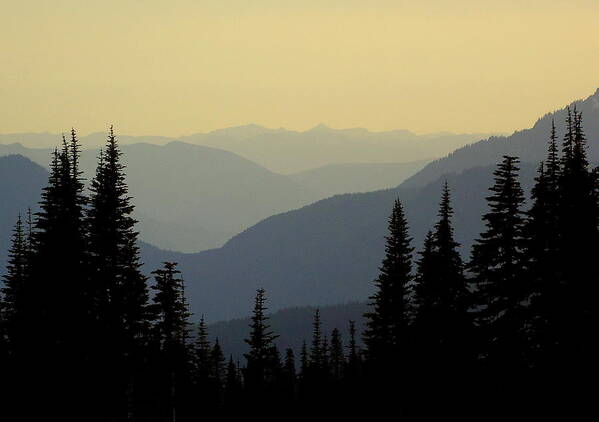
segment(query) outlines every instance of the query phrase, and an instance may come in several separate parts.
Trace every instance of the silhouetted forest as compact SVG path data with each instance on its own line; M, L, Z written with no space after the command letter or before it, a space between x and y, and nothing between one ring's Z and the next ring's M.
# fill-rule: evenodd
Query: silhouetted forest
M248 415L275 412L288 416L291 410L386 411L411 419L430 417L505 417L573 415L590 410L595 400L593 387L597 375L597 307L599 268L594 260L599 254L599 171L588 164L581 112L568 110L563 139L559 141L554 124L549 135L546 160L540 164L528 209L524 210L525 194L519 182L519 159L506 155L496 168L483 219L485 227L464 263L453 231L451 190L447 183L440 194L439 216L419 250L415 250L400 199L396 201L389 217L384 256L369 305L364 332L358 332L354 323L324 331L319 310L314 311L312 337L305 339L299 353L276 348L277 333L270 329L266 290L258 289L245 339L248 348L243 360L233 359L218 341L211 342L204 318L194 327L186 300L184 279L175 262L166 262L148 278L141 273L134 218L119 147L111 128L88 191L79 166L80 148L75 131L52 156L50 175L37 213L25 213L16 221L2 293L0 335L0 389L2 420L195 421L211 413Z

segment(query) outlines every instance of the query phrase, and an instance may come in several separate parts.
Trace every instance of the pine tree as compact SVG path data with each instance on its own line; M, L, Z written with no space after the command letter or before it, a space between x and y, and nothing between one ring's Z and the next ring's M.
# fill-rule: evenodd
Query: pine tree
M226 369L225 392L225 404L226 408L232 408L233 406L238 405L238 403L242 389L241 380L239 376L239 371L238 367L235 363L231 355Z
M154 329L160 346L164 376L164 401L165 407L164 412L165 419L174 422L179 414L185 414L187 410L187 403L189 392L189 382L188 377L191 367L190 361L191 359L187 344L189 329L189 321L190 313L185 299L183 279L179 277L180 271L176 269L176 263L166 261L163 268L152 271L156 283L151 287L156 291L153 299L156 318Z
M25 339L24 344L18 346L23 353L20 361L26 366L19 369L24 372L23 379L27 379L27 371L33 372L39 381L39 406L25 408L33 412L46 406L46 415L67 418L76 415L81 408L89 407L89 397L83 394L90 386L90 372L89 357L94 329L89 312L90 291L86 224L83 217L87 201L83 193L84 186L78 166L78 141L73 130L70 143L63 137L62 151L55 150L52 159L48 183L42 192L42 197L33 232L34 237L30 243L35 247L29 254L29 271L23 294L25 298L23 332L36 334ZM44 350L44 354L29 356L36 350ZM36 418L35 414L22 417Z
M225 371L225 366L226 360L219 342L217 337L211 352L211 360L213 367L212 375L216 382L219 387L222 387L222 383L224 379Z
M2 315L2 329L3 333L6 337L6 343L7 351L14 353L14 348L18 341L18 336L23 333L24 301L23 297L28 269L28 251L27 238L23 226L21 215L19 214L13 233L12 240L12 244L9 250L6 269L6 273L3 277L4 285L1 290L2 294L2 300L0 304Z
M101 407L107 417L125 421L135 410L136 402L145 400L139 384L147 384L143 377L149 335L151 315L147 279L141 272L135 227L136 222L132 215L134 210L125 179L125 167L121 162L121 154L112 126L104 150L100 152L96 172L90 187L91 194L87 216L89 235L90 265L93 270L91 280L93 294L90 308L96 323L98 332L95 345L96 355L94 360L97 367L100 384L98 393L100 401L113 404Z
M486 224L486 229L474 245L469 268L474 276L476 291L477 323L484 339L482 354L489 367L499 370L508 368L512 371L522 365L522 307L526 291L522 278L523 249L524 245L523 231L524 219L522 208L524 197L518 178L518 158L506 155L494 173L495 183L489 190L493 193L487 199L490 210L483 218Z
M266 299L264 289L258 289L255 300L255 304L251 320L249 337L244 341L249 345L250 351L244 355L247 361L247 365L245 373L245 386L246 390L250 396L258 395L264 392L269 387L267 378L268 374L271 369L269 366L272 362L272 352L274 345L273 341L278 337L270 330L270 326L267 323L269 318L265 313L267 309L265 305Z
M599 217L595 187L597 183L595 172L590 170L586 152L586 139L582 126L582 115L574 109L567 122L567 134L564 140L564 149L571 151L568 155L564 154L562 158L563 165L559 183L560 199L558 222L559 230L559 261L562 287L559 292L560 305L558 309L560 316L552 330L556 333L556 354L552 363L560 372L573 372L573 365L585 372L599 350L587 334L593 330L598 316L594 299L598 295L599 271L594 263L595 258L599 252L599 238L598 225Z
M304 340L302 344L302 346L300 356L300 376L302 380L305 380L308 370L310 364L308 351L306 341Z
M330 361L330 365L332 378L336 381L340 381L343 376L343 369L345 362L343 349L343 345L340 332L337 328L334 328L331 334Z
M323 352L322 325L320 318L320 312L318 308L317 308L314 314L313 324L312 341L310 351L310 368L313 373L319 375L324 365Z
M454 239L454 232L451 220L453 212L448 184L445 182L438 214L439 218L432 232L427 235L418 265L418 272L415 289L415 301L417 305L414 326L419 345L419 359L428 359L422 367L439 371L456 370L463 365L465 356L465 341L469 336L470 326L468 312L468 292L463 271L463 264L458 249L459 245Z
M371 311L366 314L367 322L367 329L363 336L367 347L367 355L369 360L376 365L384 365L393 361L395 355L401 347L402 339L409 323L410 314L409 303L409 284L412 279L411 271L412 265L411 261L413 249L410 245L411 239L408 233L408 226L401 203L396 199L388 226L389 234L386 238L385 256L376 283L376 292L371 298Z
M293 402L296 398L296 388L297 380L295 358L294 352L292 348L287 348L285 354L285 358L283 367L282 372L282 385L283 399L288 402Z
M212 365L211 356L211 349L212 347L208 338L208 332L203 314L199 321L197 334L196 336L194 349L195 353L195 362L197 373L198 382L202 383L206 383L210 377Z

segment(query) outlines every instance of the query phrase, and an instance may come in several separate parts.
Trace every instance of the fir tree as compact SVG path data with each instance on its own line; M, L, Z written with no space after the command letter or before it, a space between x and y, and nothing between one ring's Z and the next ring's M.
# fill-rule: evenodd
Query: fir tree
M421 359L428 355L429 361L422 366L429 369L435 367L439 370L457 369L465 356L464 349L464 341L469 337L468 296L461 257L458 250L459 245L455 240L451 219L453 212L448 185L445 181L438 215L439 219L432 232L427 235L418 265L417 283L415 289L417 308L414 324L420 348L418 353Z
M156 318L155 327L156 336L159 342L162 359L162 366L164 373L164 415L167 420L174 422L179 414L186 414L189 389L190 358L187 343L189 328L189 321L190 313L185 299L183 279L179 277L180 271L176 269L176 263L165 262L163 268L152 271L156 282L152 287L156 292L153 298Z
M0 304L2 315L2 327L3 333L6 337L6 345L7 349L14 353L14 348L18 340L18 336L23 333L24 301L23 297L28 269L28 248L26 235L24 231L21 215L19 214L13 233L11 246L8 255L8 260L6 268L6 273L3 277L4 285L1 290L2 294L2 300Z
M400 202L396 199L388 226L389 234L386 238L385 256L376 283L376 293L370 298L372 310L365 315L367 319L367 329L364 335L368 359L379 364L388 363L394 359L393 355L398 351L409 322L409 284L412 279L411 271L412 265L411 261L413 249L410 245L411 239L408 233L408 225Z
M199 321L197 334L196 336L194 349L195 353L195 360L198 382L206 383L211 373L212 364L211 357L211 349L212 347L208 338L208 332L203 314Z
M340 332L337 328L334 328L331 334L330 361L330 366L332 378L336 381L340 381L343 376L343 369L345 362L343 349L343 345Z
M92 319L89 313L90 303L90 291L86 224L83 218L87 201L83 193L83 184L78 167L78 141L73 130L70 144L63 136L63 147L61 151L55 150L52 159L48 183L42 192L42 197L33 232L34 238L31 243L36 248L29 255L29 272L24 290L25 304L23 332L31 333L36 332L36 336L28 336L23 345L18 346L23 352L22 361L29 368L20 368L24 371L32 370L40 378L39 390L44 392L36 409L47 407L47 414L63 418L74 416L80 409L90 406L89 399L83 392L90 388L90 371L89 358L94 329ZM41 347L45 353L40 356L26 356ZM49 380L57 380L52 385ZM36 408L26 408L35 412Z
M231 355L227 365L226 373L225 386L225 404L227 408L231 408L234 406L238 405L238 403L242 389L241 380L239 375L239 371L238 367L235 363Z
M250 396L263 393L269 387L267 378L272 362L272 353L274 345L273 341L278 337L271 330L267 322L269 318L265 313L267 309L265 305L266 299L264 289L258 289L255 300L255 304L251 320L249 337L244 341L249 345L250 349L245 355L247 362L245 378L245 387Z
M590 170L586 153L586 139L582 126L582 116L575 108L567 122L567 135L564 139L564 149L571 151L568 155L564 154L562 158L563 165L560 177L560 198L558 222L559 228L559 261L562 287L559 292L560 299L559 306L560 317L556 319L556 326L552 329L556 334L556 354L553 365L558 365L561 372L571 372L574 364L582 372L594 360L593 356L598 350L593 341L588 338L588 333L593 330L597 316L594 298L598 295L599 271L593 261L599 252L598 212L596 192L596 173Z
M522 207L524 199L518 178L517 157L505 156L494 173L495 183L489 190L493 193L487 199L490 210L483 218L486 224L486 229L474 245L469 268L475 277L476 291L477 323L482 334L484 343L482 355L489 366L498 370L509 367L512 371L522 365L522 307L526 290L522 280L523 248L524 244L523 233L524 218Z
M90 187L91 194L87 216L87 225L89 232L90 265L93 270L91 279L92 291L91 312L96 321L98 332L95 347L96 352L95 360L102 386L98 388L100 397L106 393L110 397L100 399L113 405L100 407L109 417L125 421L134 410L130 406L138 400L131 398L131 391L136 388L133 384L146 383L142 378L150 326L151 315L146 277L141 273L135 226L136 222L132 216L134 210L125 180L125 167L121 162L121 153L112 126L105 147L100 153L96 172Z
M311 348L310 349L310 367L313 372L318 373L322 369L324 364L323 353L322 325L320 318L320 312L318 308L317 308L314 314L314 317L312 325L313 327Z

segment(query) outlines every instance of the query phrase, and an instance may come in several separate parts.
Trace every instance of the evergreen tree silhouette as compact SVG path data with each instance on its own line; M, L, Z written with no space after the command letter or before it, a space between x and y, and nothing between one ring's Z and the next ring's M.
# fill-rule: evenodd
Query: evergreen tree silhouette
M22 324L22 320L24 316L24 297L23 297L28 271L28 241L24 230L23 223L20 213L13 231L11 246L9 250L6 268L6 273L3 277L4 285L1 290L2 294L2 299L0 303L0 307L2 314L2 330L5 337L5 343L6 351L14 355L15 352L14 347L19 341L18 336L23 334Z
M343 349L343 345L340 332L337 328L334 328L331 334L330 359L330 367L331 375L334 381L338 382L342 380L343 376L343 372L345 361Z
M39 406L25 407L26 411L35 412L44 407L46 414L65 419L73 418L89 405L90 374L89 357L93 325L89 310L90 290L88 262L87 237L84 215L87 200L83 194L84 186L78 166L78 141L73 130L69 143L64 136L62 151L55 150L52 159L48 184L43 190L39 211L36 215L34 238L31 243L35 249L30 255L30 269L23 294L26 299L23 333L38 333L23 340L25 344L16 346L24 352L21 359L24 383L36 382L33 377L37 378ZM36 350L44 349L44 354L37 356L26 356ZM35 414L22 417L36 418Z
M231 409L235 406L239 404L240 396L242 392L242 386L238 368L234 361L232 356L230 356L227 366L226 372L225 387L225 397L224 402L226 409Z
M87 224L89 231L90 264L93 270L91 280L93 289L91 311L96 321L98 333L94 347L96 351L95 362L98 368L98 378L102 380L97 392L107 404L100 407L106 416L118 420L126 420L134 410L137 400L133 395L137 384L145 382L143 378L145 356L151 320L147 279L141 272L135 227L136 222L132 216L134 210L125 180L125 167L121 162L122 153L119 148L114 131L111 126L104 150L100 152L96 172L90 187L91 194L87 214Z
M247 398L257 397L265 393L270 386L268 376L272 368L274 341L278 336L271 331L266 313L266 304L265 289L258 289L256 295L254 308L251 320L249 337L244 341L249 345L250 351L244 355L247 361L247 366L245 370L244 381Z
M156 291L153 299L156 318L154 328L156 337L159 341L163 365L164 407L164 420L173 422L184 417L189 411L188 406L190 382L189 377L191 370L191 357L187 342L189 335L189 321L190 313L185 299L183 279L179 277L180 271L176 269L176 263L166 261L163 268L152 271L156 283L151 287Z
M534 187L531 192L532 205L528 213L525 229L526 239L526 275L529 285L529 303L526 327L528 340L527 353L529 364L539 371L546 371L551 366L558 346L558 334L560 322L564 318L559 315L562 309L563 268L561 268L560 235L560 190L561 164L558 154L556 125L552 122L546 162L540 164Z
M590 170L586 152L587 146L582 124L582 115L574 108L567 121L567 131L564 141L563 149L571 152L562 156L562 169L559 186L560 200L558 220L560 241L559 250L559 259L562 287L559 292L560 307L556 310L561 313L552 330L555 334L556 354L552 364L561 375L582 371L588 371L591 363L595 361L593 357L599 350L587 333L592 331L597 319L597 309L594 299L598 294L599 270L593 261L599 252L598 212L596 184L596 172Z
M385 257L380 268L380 273L375 282L376 292L371 298L371 311L366 314L367 322L367 328L364 334L364 341L367 347L367 357L373 367L386 367L396 360L397 354L403 345L401 344L406 333L410 318L409 285L412 280L412 254L411 239L408 233L408 225L400 201L396 199L388 224L389 233L386 238Z
M320 310L317 308L315 311L312 326L313 326L311 347L310 350L310 369L315 376L319 376L322 369L324 365L323 348L322 328L322 324L320 318Z
M518 178L518 158L510 156L505 156L494 173L495 179L494 185L489 190L493 193L487 199L490 211L482 217L487 227L473 247L469 268L474 276L476 292L476 321L483 340L481 354L487 368L497 375L517 372L523 365L522 355L523 349L522 327L523 321L523 305L526 290L522 277L524 237L523 231L524 219L522 208L524 197Z
M197 382L206 385L211 375L213 366L211 352L212 346L208 338L208 333L206 323L203 315L202 314L199 324L194 346L195 358L195 363L197 374Z
M426 358L430 361L423 363L423 368L433 368L437 371L454 370L464 364L465 355L463 345L470 334L470 319L468 315L468 292L463 271L463 263L458 250L459 245L455 240L451 219L453 212L448 184L445 181L438 215L439 219L432 232L427 234L418 264L418 274L416 278L415 293L416 312L414 324L418 340L421 344L418 352L421 358Z
M296 398L296 388L297 380L295 358L294 352L292 348L287 348L285 354L285 359L283 367L283 374L282 383L284 399L289 402L293 402Z

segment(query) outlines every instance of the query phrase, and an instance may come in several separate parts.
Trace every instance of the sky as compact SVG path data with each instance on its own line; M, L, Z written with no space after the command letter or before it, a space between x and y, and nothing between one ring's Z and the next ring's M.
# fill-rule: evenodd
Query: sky
M33 132L61 132L74 126L83 134L105 130L112 122L123 134L178 136L251 123L303 131L322 122L334 128L363 127L373 130L408 129L420 134L441 131L466 132L507 132L531 126L539 116L593 93L599 86L599 0L422 0L418 2L397 0L111 0L88 2L72 0L0 0L3 18L0 27L0 133Z

